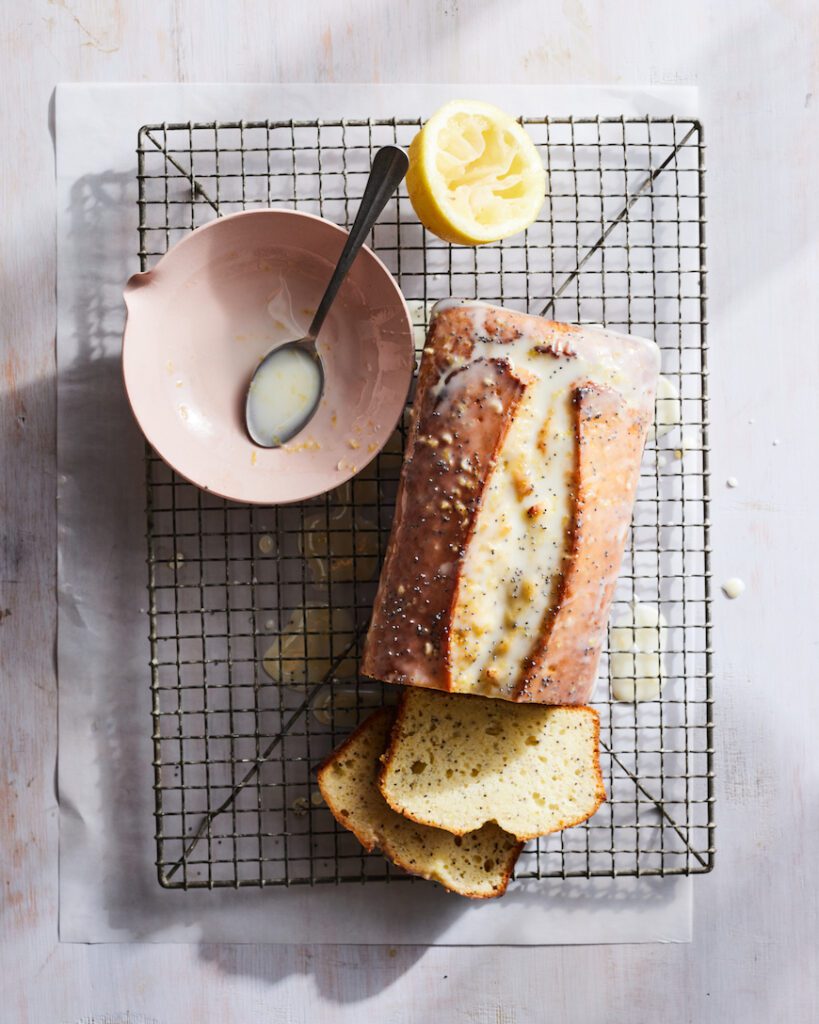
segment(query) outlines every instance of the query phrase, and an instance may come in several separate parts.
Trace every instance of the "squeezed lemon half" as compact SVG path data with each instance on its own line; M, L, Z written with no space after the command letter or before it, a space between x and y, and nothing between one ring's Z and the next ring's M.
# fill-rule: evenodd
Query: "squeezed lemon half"
M544 167L533 142L516 120L493 105L475 101L456 100L445 105L428 120L413 141L409 150L410 164L406 180L409 197L422 225L445 241L474 246L496 241L524 230L536 219L545 201L546 179Z

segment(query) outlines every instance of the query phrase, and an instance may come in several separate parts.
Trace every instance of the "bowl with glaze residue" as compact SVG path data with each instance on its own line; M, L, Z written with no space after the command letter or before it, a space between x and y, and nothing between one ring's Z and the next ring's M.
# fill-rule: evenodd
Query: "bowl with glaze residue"
M304 336L348 234L333 223L299 211L267 209L233 214L198 228L169 251L151 271L133 276L125 288L127 319L123 342L123 367L126 389L135 416L150 445L183 477L202 488L237 502L276 504L306 499L337 487L369 463L386 443L401 416L415 367L412 328L407 305L392 275L372 251L362 248L342 286L317 341L326 374L325 392L316 414L303 431L281 449L264 449L253 444L244 427L244 405L248 385L258 361L275 345Z

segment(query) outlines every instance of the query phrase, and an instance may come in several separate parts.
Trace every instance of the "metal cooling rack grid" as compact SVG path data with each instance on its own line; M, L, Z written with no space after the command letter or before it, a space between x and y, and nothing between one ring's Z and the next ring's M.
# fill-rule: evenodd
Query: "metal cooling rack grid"
M550 194L540 220L523 236L477 250L451 248L419 227L403 188L374 230L373 248L396 275L413 309L420 337L429 303L446 296L481 297L539 313L542 307L557 319L598 323L653 336L663 350L663 370L682 396L673 431L647 447L629 543L612 615L616 622L631 599L660 603L669 625L663 693L656 703L625 704L610 700L605 655L597 691L608 802L589 823L529 845L515 872L518 878L688 874L710 870L714 864L705 284L704 152L701 125L688 119L524 119L548 166ZM357 652L374 597L377 558L387 546L404 426L388 449L339 493L292 507L257 508L228 504L181 481L154 453L147 451L148 550L158 878L165 887L184 888L406 879L377 854L368 856L314 799L313 769L373 705L396 699L395 689L358 681ZM138 147L140 260L143 271L192 229L222 214L257 206L297 207L348 226L376 148L388 142L408 146L420 120L153 125L141 128Z

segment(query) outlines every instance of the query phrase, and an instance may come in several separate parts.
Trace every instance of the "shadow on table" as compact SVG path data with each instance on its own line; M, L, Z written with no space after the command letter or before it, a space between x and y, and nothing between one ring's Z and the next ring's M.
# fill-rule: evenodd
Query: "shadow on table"
M471 964L497 946L529 947L525 937L514 929L522 914L535 908L535 900L548 902L550 908L564 912L574 907L587 913L594 912L633 914L637 908L670 905L678 896L664 879L643 879L638 895L612 891L608 884L595 884L595 880L573 879L514 883L502 901L473 902L444 892L438 887L421 881L407 883L414 891L409 914L428 923L432 912L439 914L435 924L444 932L464 911L472 913L472 956L456 969L460 975L431 975L439 995L434 997L435 1004L446 989L437 987L439 983L450 981L449 991L464 996L481 983L473 974ZM358 944L302 945L298 946L201 944L200 956L226 974L247 976L273 986L292 975L312 975L319 994L327 1000L342 1004L361 1002L389 988L430 952L430 945ZM541 945L558 946L567 939L561 925L556 925L552 934L547 924L542 931ZM492 934L484 949L480 948L482 911L493 917L484 925ZM371 908L376 929L383 921L384 909L376 906ZM624 929L623 942L638 941L629 939L630 932ZM416 920L407 920L404 924L410 932Z
M121 214L135 199L135 171L84 176L75 184L70 199L70 230L64 255L75 276L61 309L59 364L59 616L60 722L61 936L68 940L91 941L114 937L135 941L187 940L191 935L224 934L224 921L232 909L234 941L241 943L243 914L319 914L340 897L336 887L253 890L164 890L157 883L152 765L151 708L146 581L144 445L127 403L121 375L120 348L124 316L121 287L136 267L126 255L137 248L133 220ZM340 990L329 978L339 954L317 948L201 943L201 956L227 970L248 971L274 982L290 973L314 972L320 989ZM448 927L463 911L462 904L431 893L417 897L406 884L393 885L410 897L400 899L401 928L423 921L425 936ZM356 936L378 933L389 899L355 900ZM386 985L410 966L404 956L383 981ZM355 989L339 986L353 1000ZM108 919L95 926L95 914Z

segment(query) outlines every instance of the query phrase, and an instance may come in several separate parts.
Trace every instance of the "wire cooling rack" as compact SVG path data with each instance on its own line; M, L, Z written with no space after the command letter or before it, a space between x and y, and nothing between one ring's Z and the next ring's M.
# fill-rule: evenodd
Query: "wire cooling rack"
M655 338L662 350L662 370L680 394L661 411L671 428L647 446L631 532L611 619L622 621L634 599L661 609L667 623L661 699L634 703L612 700L608 651L603 658L597 692L607 802L588 823L528 845L517 866L517 878L692 874L713 865L713 803L703 134L699 122L672 118L524 118L547 168L549 194L540 219L525 234L478 249L449 247L420 227L402 187L374 230L371 244L396 277L412 308L420 348L428 307L441 296L476 297L574 322L594 322ZM147 452L147 522L157 861L159 884L175 889L406 880L379 855L366 855L350 834L338 827L316 793L314 769L373 706L395 700L396 689L358 680L357 660L389 531L405 428L403 423L385 451L353 480L328 496L296 505L256 508L227 503L184 482L151 451ZM349 226L376 147L389 143L407 146L421 124L419 119L150 125L138 132L139 256L144 271L190 230L220 215L255 207L295 207Z

